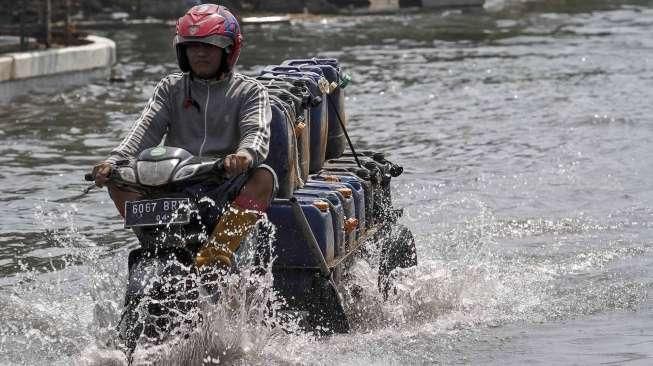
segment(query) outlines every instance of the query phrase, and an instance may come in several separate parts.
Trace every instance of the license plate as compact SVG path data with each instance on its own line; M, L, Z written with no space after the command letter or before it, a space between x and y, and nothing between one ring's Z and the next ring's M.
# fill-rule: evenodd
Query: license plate
M131 201L125 203L125 228L144 226L150 226L172 224L182 224L190 222L189 207L189 198L162 198L162 199Z

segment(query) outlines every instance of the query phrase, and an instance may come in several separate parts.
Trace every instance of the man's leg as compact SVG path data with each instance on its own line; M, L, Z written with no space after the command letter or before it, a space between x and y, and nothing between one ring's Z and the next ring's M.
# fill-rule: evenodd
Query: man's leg
M229 267L234 253L238 248L242 240L254 226L256 222L267 209L274 193L275 181L274 173L266 168L256 168L252 173L238 195L218 221L208 241L199 251L196 258L196 263L199 268L208 265L217 265L223 267Z
M271 171L264 168L256 168L234 201L238 205L243 208L256 210L262 212L266 211L273 194L275 181Z
M126 201L132 201L137 200L141 198L141 194L136 192L126 191L121 190L113 186L107 186L108 188L110 198L112 199L120 215L124 218L125 214L124 210Z

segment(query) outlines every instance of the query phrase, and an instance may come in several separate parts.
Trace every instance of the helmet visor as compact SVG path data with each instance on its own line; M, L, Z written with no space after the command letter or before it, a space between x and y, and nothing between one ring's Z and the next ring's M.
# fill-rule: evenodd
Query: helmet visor
M224 49L228 52L233 43L232 39L228 37L219 35L213 35L202 37L187 37L176 35L175 40L175 44L178 45L194 42L210 44Z

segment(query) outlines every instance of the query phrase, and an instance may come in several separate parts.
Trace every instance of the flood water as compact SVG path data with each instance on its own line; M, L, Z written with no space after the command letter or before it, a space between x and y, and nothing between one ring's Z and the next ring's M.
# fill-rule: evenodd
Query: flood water
M415 233L420 265L400 274L397 296L384 303L374 293L375 271L365 260L355 263L352 280L364 289L363 298L353 311L353 333L319 340L304 334L265 332L237 324L224 325L242 331L226 346L196 343L198 349L213 349L225 364L340 364L347 365L452 364L495 365L653 365L653 126L653 1L601 1L532 3L489 1L486 11L318 18L288 24L245 27L246 44L239 70L249 74L282 60L320 55L338 58L354 79L346 91L351 136L358 147L385 151L406 169L393 185L396 204L406 208L402 222ZM84 173L116 145L136 117L160 77L176 69L171 43L172 29L160 25L97 32L115 40L119 49L116 70L125 82L100 81L81 87L34 94L0 107L0 365L121 364L118 357L106 349L123 300L127 252L137 245L131 233L124 229L104 191L82 195ZM190 363L171 351L161 364Z

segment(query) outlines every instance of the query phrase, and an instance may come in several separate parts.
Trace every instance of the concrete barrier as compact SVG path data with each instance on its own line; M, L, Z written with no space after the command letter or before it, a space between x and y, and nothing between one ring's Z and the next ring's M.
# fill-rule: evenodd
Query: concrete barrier
M370 0L369 10L371 11L375 11L390 10L394 9L398 10L399 8L399 0Z
M13 70L13 63L14 61L12 57L4 57L0 56L0 81L7 80L11 78Z
M111 67L116 61L115 42L106 38L95 36L89 36L85 38L91 43L85 45L38 51L15 53L9 53L0 57L0 102L7 101L18 95L23 94L35 89L42 90L41 86L46 87L53 84L71 85L90 80L85 75L94 78L100 76L108 75Z

